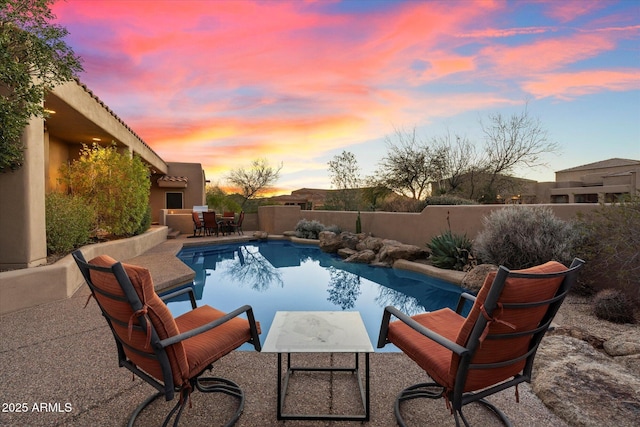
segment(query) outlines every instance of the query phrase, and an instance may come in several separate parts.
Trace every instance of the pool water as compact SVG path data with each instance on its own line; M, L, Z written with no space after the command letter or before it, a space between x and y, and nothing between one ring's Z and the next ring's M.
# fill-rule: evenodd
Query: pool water
M390 304L410 315L447 307L455 309L462 288L441 280L410 271L343 262L338 256L323 252L315 245L294 244L288 241L266 241L185 248L177 256L196 273L194 283L198 305L207 304L223 311L230 311L245 304L251 305L262 330L261 341L264 342L276 311L344 311L356 311L360 312L374 349L376 345L384 307ZM191 309L187 298L167 304L175 317ZM388 345L379 351L398 351L395 346ZM248 343L240 349L254 349Z

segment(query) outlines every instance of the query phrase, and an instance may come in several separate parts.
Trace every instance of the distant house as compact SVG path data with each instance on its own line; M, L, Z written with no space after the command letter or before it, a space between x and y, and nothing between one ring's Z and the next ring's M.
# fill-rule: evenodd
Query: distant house
M640 195L640 160L614 158L597 162L562 170L556 172L555 187L550 189L550 203L609 203L617 201L624 195Z

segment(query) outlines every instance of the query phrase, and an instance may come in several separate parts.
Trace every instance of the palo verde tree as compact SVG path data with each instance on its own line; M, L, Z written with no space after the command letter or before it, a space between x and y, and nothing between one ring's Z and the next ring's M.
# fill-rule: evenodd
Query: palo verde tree
M239 188L243 197L241 208L243 208L248 200L253 198L270 188L278 180L280 171L282 168L282 164L277 168L271 167L266 159L255 159L250 168L241 167L233 170L227 175L227 181L233 186Z
M355 210L359 208L360 202L359 188L361 180L360 175L360 169L354 154L344 150L340 155L336 155L328 163L328 168L332 186L338 191L328 201L330 205L335 205L335 208L346 210Z
M71 80L82 70L80 59L62 39L68 34L66 28L50 23L55 18L49 7L55 0L0 0L0 172L15 170L22 166L24 159L24 149L21 139L22 132L32 117L46 117L43 102L45 92L58 84Z
M82 197L88 204L92 206L97 218L97 227L116 236L129 236L141 233L146 230L150 213L149 209L150 181L148 168L136 154L132 156L128 153L119 153L115 145L104 147L95 144L91 147L83 146L80 158L67 165L61 167L62 180L66 185L72 195Z

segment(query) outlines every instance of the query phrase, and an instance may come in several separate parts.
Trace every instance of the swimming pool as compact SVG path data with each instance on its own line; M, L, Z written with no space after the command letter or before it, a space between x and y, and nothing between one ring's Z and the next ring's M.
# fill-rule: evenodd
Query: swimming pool
M384 306L391 305L410 315L446 307L455 309L462 288L444 281L410 271L343 262L338 256L321 251L316 245L295 244L288 241L269 241L265 242L252 242L184 248L177 257L196 272L194 283L198 304L207 304L223 311L230 311L244 304L250 304L253 308L255 317L261 324L261 342L265 339L276 311L318 310L341 311L359 311L374 347L377 341ZM168 303L169 308L175 317L191 309L190 303L185 299ZM399 351L393 345L375 351ZM248 344L240 349L253 349Z

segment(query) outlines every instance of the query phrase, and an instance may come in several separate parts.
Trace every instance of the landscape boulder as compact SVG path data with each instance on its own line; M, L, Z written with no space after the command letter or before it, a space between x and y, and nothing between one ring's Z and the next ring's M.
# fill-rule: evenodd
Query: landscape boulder
M319 232L319 248L325 252L338 254L348 262L368 263L375 265L391 266L396 260L403 259L411 261L428 258L429 254L426 248L421 248L417 246L404 244L395 240L377 238L363 233L357 234L346 232L338 234L328 231Z
M636 426L640 409L640 378L637 373L626 368L624 363L619 363L614 358L595 348L587 342L569 335L557 334L547 334L541 343L535 360L532 381L532 388L536 395L557 415L564 419L568 424L578 426ZM594 402L608 402L602 406ZM635 357L637 362L637 354L625 357Z

